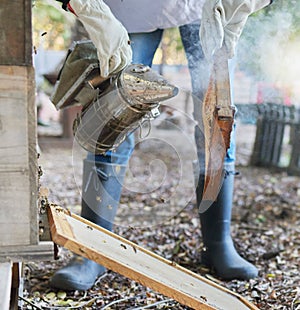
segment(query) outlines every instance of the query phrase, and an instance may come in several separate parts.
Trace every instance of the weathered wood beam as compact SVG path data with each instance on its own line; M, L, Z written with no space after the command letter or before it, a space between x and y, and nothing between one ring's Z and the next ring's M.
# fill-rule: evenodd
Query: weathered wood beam
M257 309L254 305L239 295L170 261L163 258L150 251L143 248L76 215L65 212L62 208L55 206L51 206L48 213L51 233L53 241L77 254L85 257L105 266L106 267L139 283L176 300L181 303L195 309L226 309L230 310L235 309Z
M32 65L32 37L31 14L32 0L1 0L0 15L0 65Z
M10 306L11 282L12 284L12 263L10 262L3 262L5 263L0 263L0 280L1 278L0 285L0 309L3 310L8 310Z
M35 92L34 71L32 67L28 66L0 66L0 165L0 246L9 246L38 244L39 239L38 232L37 183L37 173L38 169L36 145L36 112L34 96Z

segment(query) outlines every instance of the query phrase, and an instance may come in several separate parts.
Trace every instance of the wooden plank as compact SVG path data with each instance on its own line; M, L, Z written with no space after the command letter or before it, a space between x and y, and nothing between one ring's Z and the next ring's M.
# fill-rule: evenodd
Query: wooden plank
M292 124L291 129L292 133L291 135L291 139L290 143L292 147L291 156L288 168L287 170L290 175L295 175L300 176L300 118L297 123ZM299 118L300 116L300 109L299 111Z
M3 310L8 310L10 306L10 296L11 292L12 276L12 263L10 262L3 262L5 263L0 263L0 280L1 278L0 285L0 309Z
M21 280L21 273L22 263L16 263L13 263L12 272L12 278L11 291L10 306L10 310L18 310L18 301L19 291Z
M35 92L34 71L32 67L9 66L0 66L0 164L0 246L37 245L39 241L38 239L37 174L38 168L37 164L36 137L36 124L35 103L34 96Z
M29 187L28 172L0 172L0 195L1 199L0 210L0 243L1 247L0 252L2 252L2 247L5 246L30 244L30 235L31 231L30 224L30 211L29 207L30 199Z
M2 171L7 166L6 170L18 169L20 170L24 169L24 165L28 165L28 157L29 125L35 119L35 106L32 106L32 102L26 102L33 99L30 88L34 88L34 84L30 85L27 84L27 79L34 79L33 73L25 67L4 66L0 66L0 104L1 108L0 115L0 136L1 140L0 149L0 166ZM32 133L35 136L34 130Z
M88 258L106 267L169 297L183 304L196 309L258 309L239 295L232 292L180 266L157 255L125 239L94 224L78 216L71 214L67 214L62 208L55 206L51 206L48 211L51 234L54 242L68 249L77 254Z
M211 69L210 81L205 94L202 107L202 119L196 119L200 125L203 122L205 141L205 176L203 190L201 186L197 186L197 197L201 197L199 209L204 212L211 203L217 199L224 176L223 166L226 153L230 146L230 141L235 112L231 102L230 83L227 52L224 46L217 53L214 59L214 63ZM196 143L199 146L198 153L202 153L201 140ZM201 158L198 162L201 163Z
M32 49L31 26L31 12L32 0L20 0L16 1L6 0L1 0L0 19L0 41L2 42L0 46L0 65L32 65Z
M14 262L29 261L48 261L53 259L54 255L54 246L53 242L40 242L36 245L11 246L1 246L0 253L0 262L10 260Z

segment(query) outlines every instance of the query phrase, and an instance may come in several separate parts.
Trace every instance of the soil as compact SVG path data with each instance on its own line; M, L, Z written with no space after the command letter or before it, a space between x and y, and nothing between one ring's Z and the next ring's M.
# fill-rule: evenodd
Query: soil
M151 135L137 145L130 161L114 231L124 237L144 247L240 294L252 302L260 309L300 309L300 278L299 274L300 258L299 254L300 246L299 232L300 216L300 177L287 175L284 171L274 172L264 168L252 167L248 165L255 134L255 126L245 125L237 141L237 162L236 169L239 173L235 179L234 199L232 221L232 234L238 253L259 268L259 277L245 282L239 280L225 281L220 279L210 270L201 265L200 252L203 247L199 220L195 201L192 162L195 158L195 151L191 141L191 125L184 121L179 130L173 123L165 122L153 127ZM56 270L67 263L73 253L59 247L58 260L46 262L29 262L25 264L25 278L21 309L189 309L184 306L127 278L110 271L104 274L90 290L83 292L75 291L56 291L49 286L49 280ZM49 201L80 214L80 201L83 151L75 144L61 138L43 136L39 138L40 156L39 163L43 171L40 183L49 190Z

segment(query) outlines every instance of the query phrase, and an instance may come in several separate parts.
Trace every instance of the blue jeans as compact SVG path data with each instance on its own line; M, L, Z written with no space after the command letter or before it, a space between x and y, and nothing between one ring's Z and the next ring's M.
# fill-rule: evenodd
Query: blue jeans
M206 90L203 84L206 81L202 81L201 77L204 71L208 69L208 68L204 61L204 54L202 50L199 36L199 32L200 24L190 24L179 27L181 37L182 41L185 51L188 62L189 71L191 76L192 88L193 94L196 98L198 97L202 99L204 97L203 90ZM230 147L226 154L225 159L225 163L229 164L235 162L235 125L233 128L231 135L231 142ZM231 86L233 85L233 80L235 64L233 60L229 62L230 79L231 81ZM201 107L198 100L194 100L194 115L201 113ZM233 101L233 87L231 87L232 103Z
M180 26L180 32L182 41L188 61L189 70L191 75L193 95L200 97L204 94L201 94L201 80L199 83L199 77L205 68L203 66L203 62L201 62L204 57L200 43L199 34L199 24L189 24L191 25ZM150 66L152 65L153 58L162 38L163 30L159 29L150 33L138 33L130 34L131 45L133 52L133 63L141 63ZM89 159L95 158L95 161L122 164L126 165L131 155L134 148L134 134L130 134L125 140L115 151L109 151L104 155L99 155L87 154ZM225 162L235 162L235 150L234 131L233 129L231 142L231 146L226 155ZM198 108L195 103L194 109Z

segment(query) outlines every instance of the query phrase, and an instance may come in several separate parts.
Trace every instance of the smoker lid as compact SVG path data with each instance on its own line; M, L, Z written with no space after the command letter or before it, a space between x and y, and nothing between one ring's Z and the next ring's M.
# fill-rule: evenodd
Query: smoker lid
M99 67L99 63L97 55L97 50L91 41L87 40L74 42L68 51L66 58L58 76L53 93L50 99L57 109L76 104L81 104L80 102L76 102L75 98L82 89L82 88L87 86L86 82L90 79L100 74ZM90 87L91 97L93 97L95 92L92 87Z

